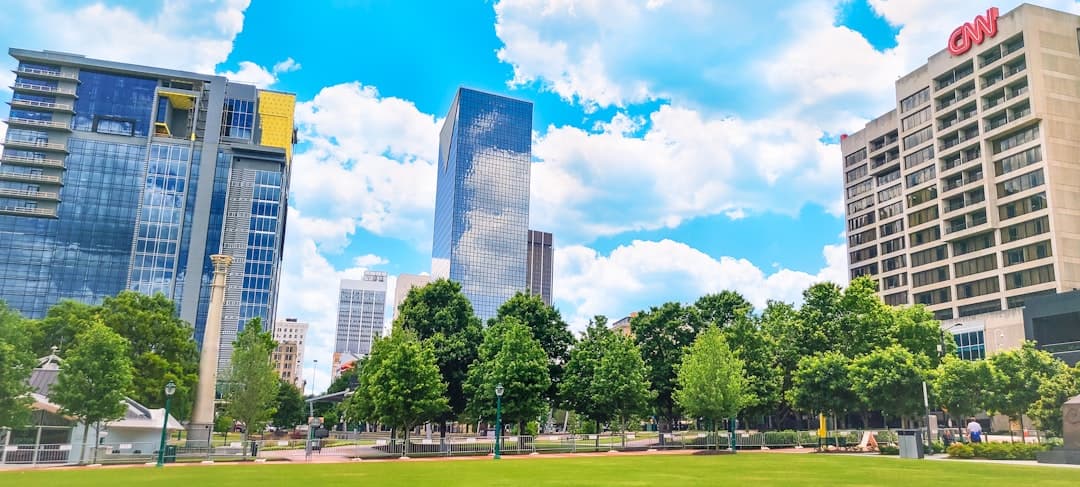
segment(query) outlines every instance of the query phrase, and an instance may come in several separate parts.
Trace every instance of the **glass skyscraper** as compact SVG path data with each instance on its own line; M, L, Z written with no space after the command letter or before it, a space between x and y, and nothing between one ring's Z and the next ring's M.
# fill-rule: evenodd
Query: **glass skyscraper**
M0 165L0 298L28 317L41 318L61 298L95 304L123 290L165 294L176 302L180 317L194 325L200 343L207 315L212 267L209 256L220 252L234 258L228 277L221 344L222 365L229 363L233 338L246 321L258 316L269 330L274 317L293 133L294 95L258 89L220 77L98 60L65 53L11 49L8 53L19 61Z
M498 307L517 292L526 290L526 270L531 156L532 103L528 102L460 87L440 132L440 138L432 264L433 277L446 277L461 284L463 292L470 300L477 315L484 320L495 316Z

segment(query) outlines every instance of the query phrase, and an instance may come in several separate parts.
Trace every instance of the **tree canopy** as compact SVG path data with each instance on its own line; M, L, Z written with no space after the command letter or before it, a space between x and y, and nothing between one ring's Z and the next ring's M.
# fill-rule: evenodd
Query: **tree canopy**
M656 394L653 404L653 408L660 420L661 427L667 429L673 421L678 419L676 402L674 398L677 370L685 348L689 346L704 327L704 323L698 310L692 306L683 306L678 303L670 302L635 315L631 320L631 331L649 372L648 380Z
M225 388L226 414L245 425L245 437L252 432L260 432L276 413L276 400L279 392L280 380L270 360L271 355L276 346L271 334L262 331L261 321L257 317L246 324L234 343L231 365L224 380Z
M28 394L31 390L28 381L36 359L31 351L31 332L29 324L21 315L7 306L4 302L0 300L0 428L22 427L29 418L29 408L30 400Z
M675 398L682 410L691 417L707 419L713 426L713 431L722 419L733 418L752 400L747 391L744 363L729 348L723 335L715 325L710 325L706 330L700 333L678 367L677 375L678 387L675 392Z
M928 359L922 355L917 355L898 345L892 345L888 347L876 349L854 359L849 366L849 377L852 390L861 404L871 411L880 411L887 416L896 417L916 417L923 408L922 393L922 386L928 366Z
M508 423L518 422L522 426L525 422L538 419L547 409L545 398L550 386L550 379L548 375L548 358L540 344L533 336L531 330L515 317L509 316L494 323L485 330L477 361L469 369L465 390L469 398L468 411L474 418L493 419L496 414L495 387L501 384L504 388L502 399L502 414Z
M533 338L539 342L548 359L548 371L551 385L545 395L547 400L553 404L557 401L558 388L563 372L563 368L569 359L570 349L574 342L574 337L558 310L544 303L540 296L523 292L518 292L498 308L496 317L489 320L489 326L508 317L514 317L524 324L531 331Z
M437 419L451 421L465 411L468 398L463 391L463 385L466 380L468 369L477 357L477 348L482 339L482 328L480 320L475 316L471 303L461 291L460 284L444 279L438 279L424 286L411 288L399 308L399 314L393 326L414 331L419 339L428 343L435 351L438 367L443 381L446 385L449 408Z
M970 417L987 409L989 401L989 390L998 379L997 374L989 360L963 360L951 355L945 357L933 378L933 395L940 406L949 413L958 424L963 424Z

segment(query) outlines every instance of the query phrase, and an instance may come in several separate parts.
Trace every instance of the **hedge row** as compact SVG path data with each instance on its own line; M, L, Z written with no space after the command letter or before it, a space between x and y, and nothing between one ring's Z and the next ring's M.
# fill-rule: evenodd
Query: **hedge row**
M1035 460L1035 453L1048 450L1048 446L1037 444L1015 443L986 443L964 444L957 443L949 446L947 452L950 457L959 458L982 458L998 460Z

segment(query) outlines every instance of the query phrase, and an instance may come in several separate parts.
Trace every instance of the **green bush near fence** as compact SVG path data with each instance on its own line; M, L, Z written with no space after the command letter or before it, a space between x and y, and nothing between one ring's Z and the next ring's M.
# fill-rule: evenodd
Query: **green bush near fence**
M956 458L982 458L996 460L1035 460L1036 453L1048 450L1048 446L1036 444L1014 443L977 443L975 444L952 444L947 450L948 456Z

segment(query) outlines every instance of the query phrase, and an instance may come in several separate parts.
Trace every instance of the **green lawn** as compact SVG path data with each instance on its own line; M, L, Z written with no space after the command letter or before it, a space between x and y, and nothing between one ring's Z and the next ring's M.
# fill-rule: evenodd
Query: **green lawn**
M151 485L155 487L209 485L216 487L262 485L436 485L440 486L527 485L533 486L600 485L640 486L667 485L839 486L844 485L888 486L975 485L982 487L1000 485L1013 487L1021 485L1080 486L1080 469L1002 465L967 461L902 460L894 457L747 453L736 455L707 456L675 455L508 459L503 460L362 462L346 464L260 464L256 465L172 467L159 470L149 467L89 470L52 470L0 472L0 486L106 486Z

